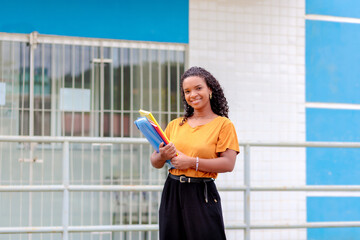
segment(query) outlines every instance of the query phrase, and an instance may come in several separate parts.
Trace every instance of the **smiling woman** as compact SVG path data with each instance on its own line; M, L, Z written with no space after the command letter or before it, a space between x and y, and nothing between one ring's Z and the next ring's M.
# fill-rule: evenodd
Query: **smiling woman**
M224 172L231 172L234 168L236 157L239 152L239 147L237 137L233 123L228 118L228 105L219 82L205 69L198 67L192 67L183 74L180 82L183 102L185 107L185 112L184 116L171 121L167 127L165 132L171 143L165 146L160 144L159 153L154 152L151 157L152 165L157 168L162 168L166 160L170 159L175 168L169 170L169 174L165 184L161 200L159 221L160 239L177 239L181 240L204 239L226 239L222 214L221 200L214 181L218 174Z

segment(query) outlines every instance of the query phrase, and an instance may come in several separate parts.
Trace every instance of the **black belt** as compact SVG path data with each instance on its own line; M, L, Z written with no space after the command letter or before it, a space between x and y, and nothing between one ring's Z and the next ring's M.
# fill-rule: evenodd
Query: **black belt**
M203 183L205 184L204 191L205 202L207 203L208 201L207 184L205 183L214 181L214 179L212 178L201 178L187 177L183 175L179 176L169 173L169 177L174 180L178 180L181 183Z
M210 182L215 180L212 178L201 178L187 177L184 175L179 176L169 173L169 177L175 180L177 180L181 182L182 183L197 183Z

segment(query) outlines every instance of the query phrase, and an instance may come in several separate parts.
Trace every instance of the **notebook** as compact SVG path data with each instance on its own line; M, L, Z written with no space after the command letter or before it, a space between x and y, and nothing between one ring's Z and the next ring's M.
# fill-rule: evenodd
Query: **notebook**
M142 133L156 151L159 152L159 146L162 141L165 145L169 143L169 142L165 135L159 126L151 121L145 117L140 117L134 122L137 127ZM172 165L170 160L167 160L166 163L170 168L174 168L174 166Z

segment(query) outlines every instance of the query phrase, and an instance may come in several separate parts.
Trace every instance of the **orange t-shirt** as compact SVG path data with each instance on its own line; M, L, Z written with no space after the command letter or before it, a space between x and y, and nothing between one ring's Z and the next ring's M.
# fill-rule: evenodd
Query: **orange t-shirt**
M182 117L176 119L170 122L165 130L165 133L170 141L174 144L177 150L191 157L198 157L202 159L211 159L219 157L219 154L226 151L228 148L239 152L239 145L234 125L228 118L219 116L210 122L193 128L186 122L181 126L178 124L182 121ZM169 172L174 175L184 175L190 177L217 178L217 173L197 171L194 169L187 169L183 170L175 169L170 169Z

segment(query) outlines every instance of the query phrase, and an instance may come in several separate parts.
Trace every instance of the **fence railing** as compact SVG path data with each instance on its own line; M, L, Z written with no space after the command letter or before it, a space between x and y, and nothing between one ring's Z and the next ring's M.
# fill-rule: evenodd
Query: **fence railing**
M0 185L0 192L63 192L62 217L62 226L46 227L0 227L0 234L37 233L61 233L63 240L69 240L69 233L96 232L107 232L112 231L116 232L139 231L157 231L159 227L155 224L112 225L80 226L69 226L69 207L70 201L69 192L107 192L105 191L140 192L144 191L151 192L158 192L162 191L162 185L76 185L70 184L70 170L69 143L89 143L112 144L147 144L146 139L134 138L104 138L82 137L37 137L15 136L0 136L0 142L17 142L62 143L63 148L62 165L62 184L58 185ZM317 228L356 227L360 227L360 221L346 222L307 222L299 224L252 224L250 217L251 208L250 204L251 192L269 191L304 191L302 192L316 191L351 192L360 191L360 185L328 185L324 186L320 185L290 186L252 186L250 180L250 166L251 160L250 156L251 148L260 147L315 147L338 148L360 148L360 143L348 142L305 142L301 143L295 142L274 143L246 142L242 142L238 144L244 148L244 183L242 186L228 187L219 187L219 191L240 191L244 193L244 222L230 225L226 225L226 229L239 229L244 230L244 240L250 240L250 233L252 229L284 229Z

